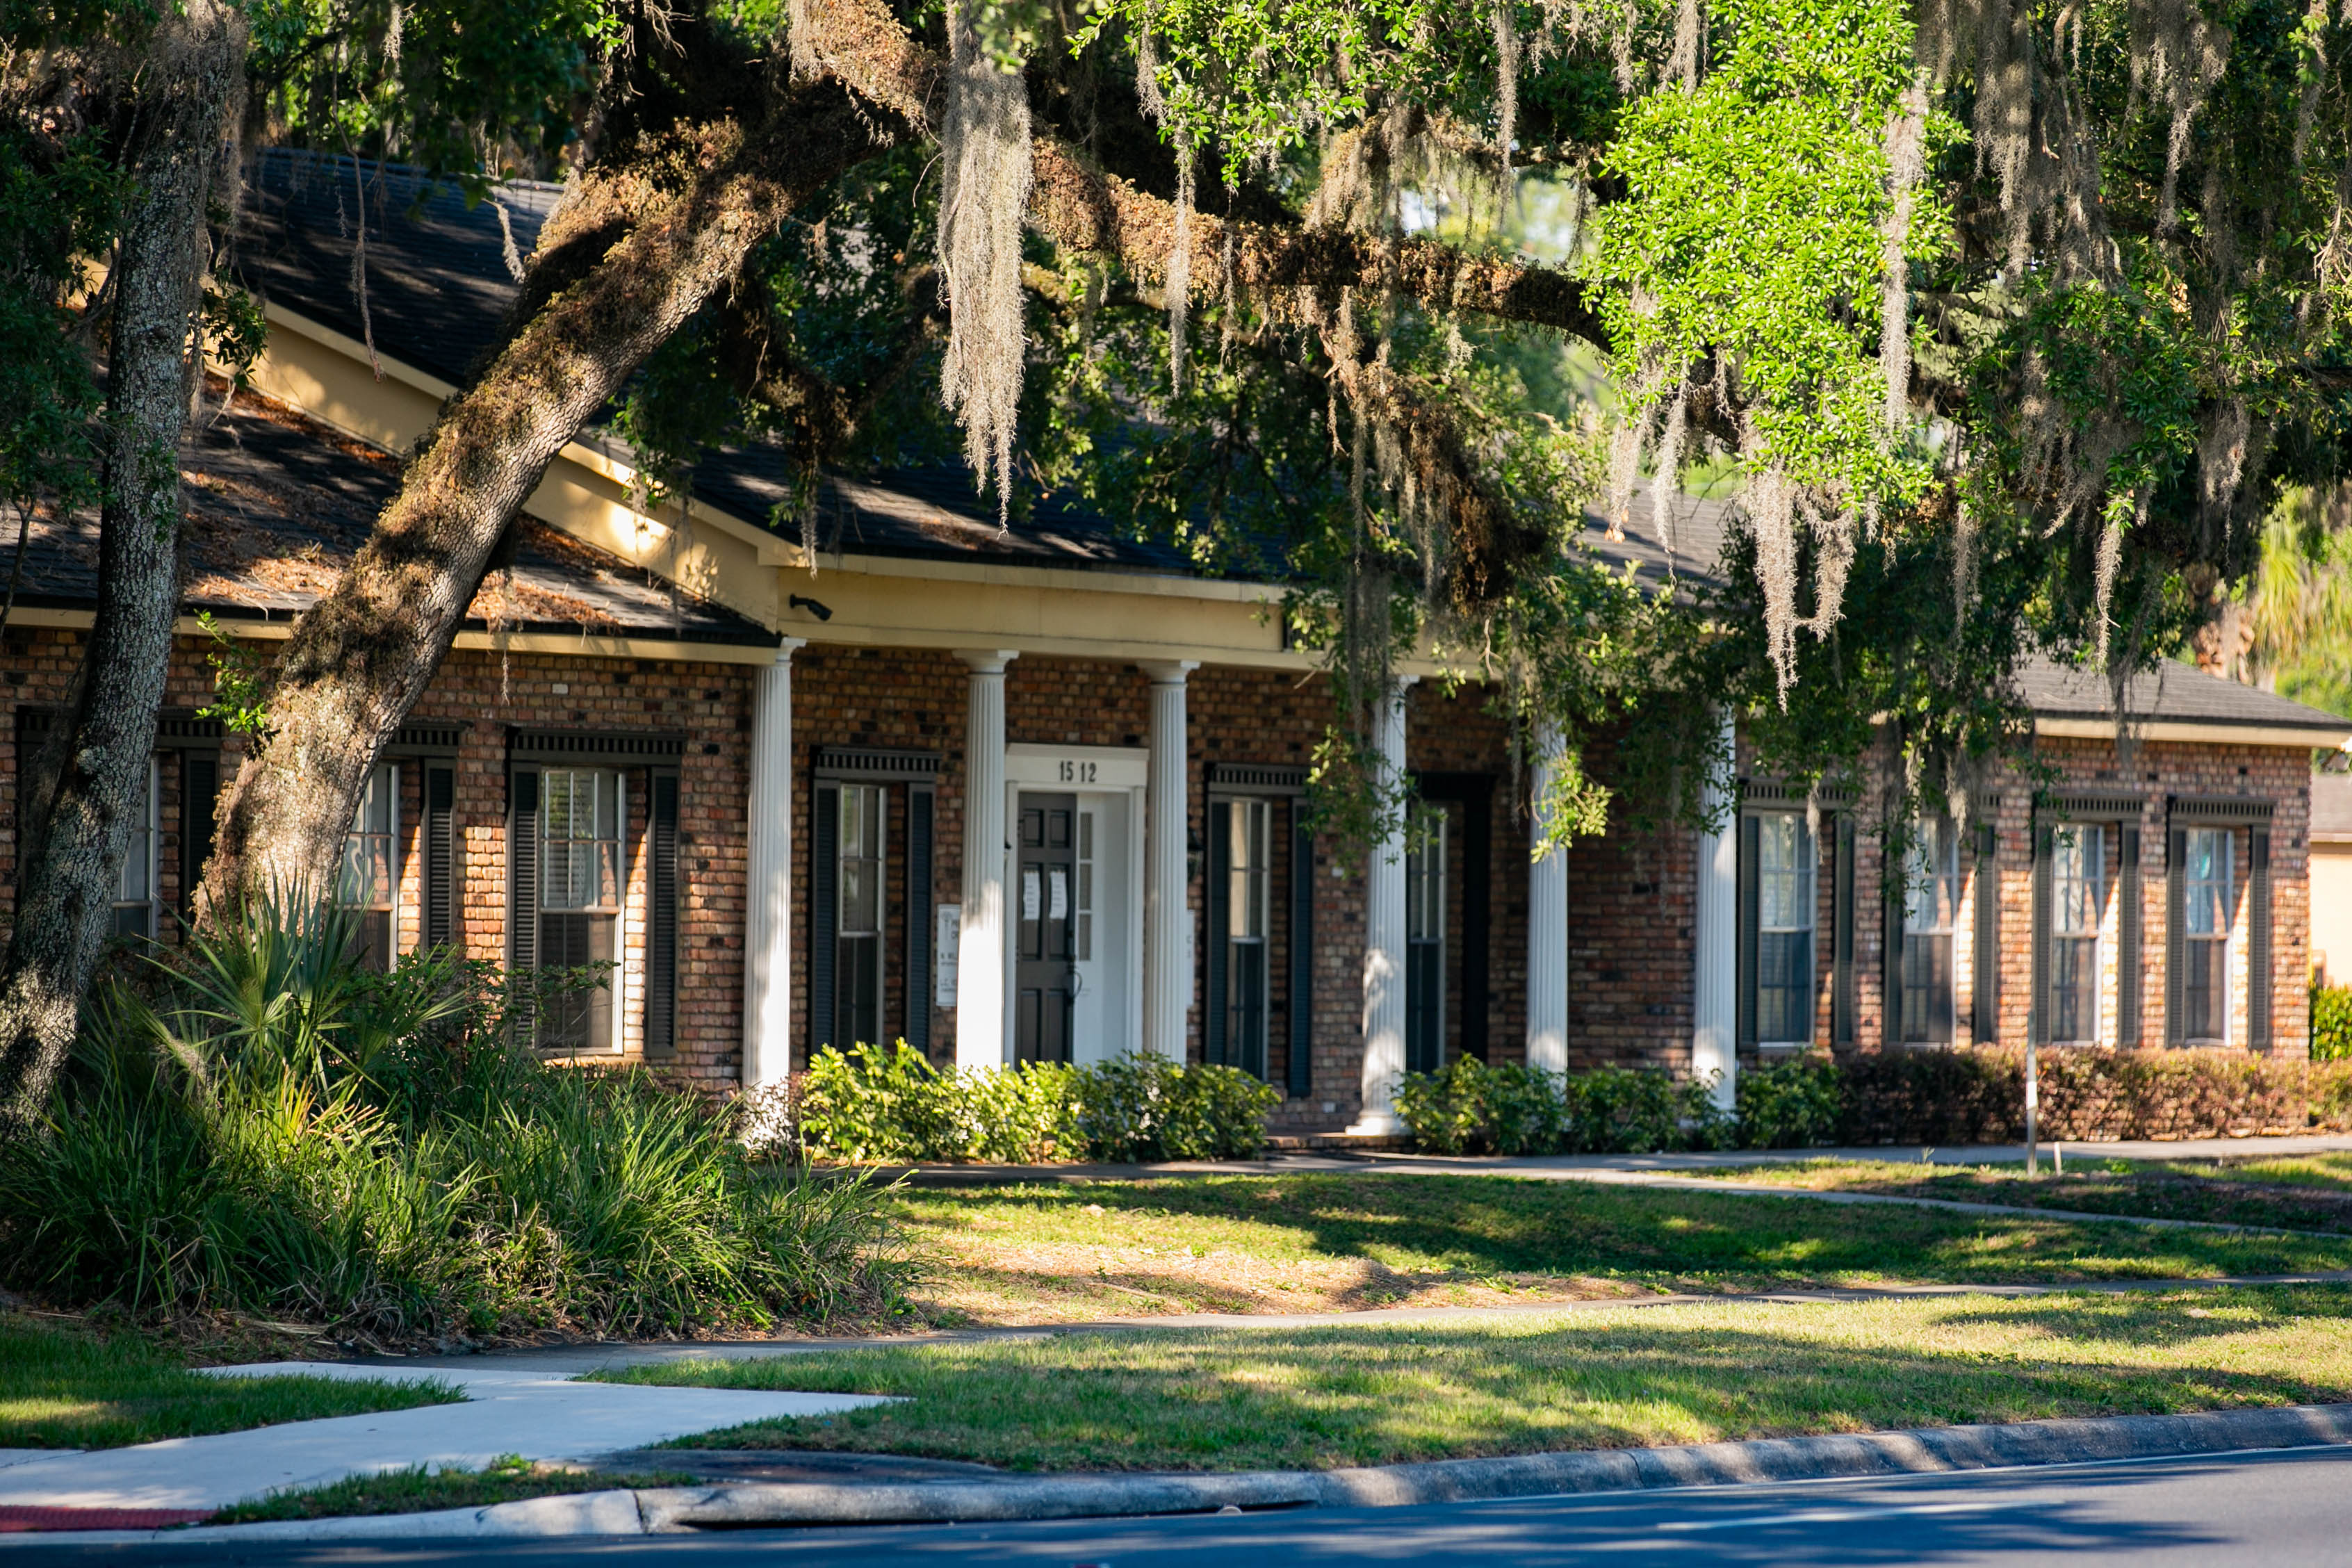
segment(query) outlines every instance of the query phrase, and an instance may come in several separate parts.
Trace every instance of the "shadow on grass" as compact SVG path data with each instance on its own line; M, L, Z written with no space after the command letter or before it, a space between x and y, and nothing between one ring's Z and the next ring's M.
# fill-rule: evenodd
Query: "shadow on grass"
M937 1189L908 1196L908 1212L931 1223L966 1227L984 1219L1008 1243L1203 1238L1254 1256L1367 1258L1401 1273L1616 1275L1742 1283L1916 1279L1983 1283L2284 1272L2352 1268L2352 1238L2265 1237L1880 1205L1852 1207L1806 1200L1522 1181L1503 1177L1315 1175L1183 1178L963 1192Z
M2164 1300L1909 1301L1797 1307L1736 1304L1551 1319L1352 1329L1104 1334L804 1354L780 1361L683 1363L625 1373L625 1380L895 1394L909 1402L824 1418L765 1423L693 1439L694 1446L834 1447L950 1457L1039 1469L1324 1468L1453 1457L2352 1399L2352 1341L2341 1332L2345 1291L2280 1292L2261 1319L2200 1335L2168 1336L2156 1325L2179 1310Z

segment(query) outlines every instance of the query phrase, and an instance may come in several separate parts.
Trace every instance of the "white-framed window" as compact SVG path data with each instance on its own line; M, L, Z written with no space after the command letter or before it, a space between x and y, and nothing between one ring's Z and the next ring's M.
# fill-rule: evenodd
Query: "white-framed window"
M359 959L365 966L381 971L389 969L396 957L396 904L400 873L399 767L387 763L372 770L346 838L337 878L336 901L359 914L361 931Z
M2068 825L2051 828L2050 994L2049 1040L2060 1044L2090 1044L2098 1039L2100 974L2099 942L2104 912L2105 874L2105 830L2096 825Z
M1082 962L1091 961L1094 907L1095 850L1096 811L1082 807L1078 813L1076 880L1076 958Z
M548 1049L581 1051L619 1050L621 1010L614 1006L621 955L618 928L624 893L622 842L625 815L623 777L616 770L550 768L541 773L540 826L541 896L539 963L542 968L569 969L609 963L605 980L590 989L568 991L548 998L539 1019L539 1043Z
M1793 813L1771 813L1757 817L1757 955L1756 1038L1760 1046L1800 1046L1811 1042L1814 1019L1814 950L1817 857L1812 835L1803 816Z
M114 898L112 929L116 937L156 938L159 888L157 854L160 842L160 760L151 757L146 775L144 800L133 821Z
M1266 1057L1270 984L1271 803L1264 798L1235 798L1217 804L1226 814L1226 952L1227 1060L1262 1074Z
M882 1045L882 1011L887 802L884 785L845 784L839 786L835 923L835 1037L845 1050L850 1043Z
M2227 828L2197 828L2185 832L2183 939L2180 951L2185 968L2180 989L2184 1011L2184 1038L2192 1043L2221 1043L2230 1038L2229 950L2235 903L2233 836Z
M1948 1044L1954 1037L1953 938L1961 896L1958 826L1946 818L1927 818L1916 823L1906 856L1901 970L1901 1039L1907 1044Z

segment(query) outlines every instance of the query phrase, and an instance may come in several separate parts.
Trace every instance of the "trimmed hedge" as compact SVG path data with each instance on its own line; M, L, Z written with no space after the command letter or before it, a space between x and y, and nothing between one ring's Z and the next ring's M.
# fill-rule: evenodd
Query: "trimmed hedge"
M1845 1145L1958 1145L2016 1142L2023 1137L2024 1052L2020 1048L1874 1052L1840 1059L1810 1053L1741 1072L1731 1113L1716 1108L1705 1085L1658 1069L1610 1067L1562 1077L1508 1063L1493 1068L1465 1058L1433 1074L1406 1076L1394 1102L1422 1147L1433 1152L1523 1154ZM2065 1141L2172 1140L2352 1129L2352 1058L2315 1061L2207 1050L2120 1050L2065 1047L2039 1052L2040 1136Z
M860 1044L845 1054L829 1047L820 1051L799 1083L793 1132L806 1153L855 1163L961 1160L1024 1164L1090 1159L1114 1163L1255 1157L1265 1146L1265 1116L1280 1100L1280 1091L1232 1067L1183 1066L1148 1053L1087 1067L1023 1062L1009 1069L940 1070L901 1039L890 1051Z
M2352 987L2328 987L2315 985L2310 988L2311 1057L2315 1061L2352 1059Z

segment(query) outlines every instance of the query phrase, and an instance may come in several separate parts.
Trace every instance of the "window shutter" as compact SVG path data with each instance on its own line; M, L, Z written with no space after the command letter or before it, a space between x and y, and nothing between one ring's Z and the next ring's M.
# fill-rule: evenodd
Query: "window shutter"
M1225 1065L1228 1054L1227 984L1231 844L1230 814L1226 801L1213 798L1207 805L1208 848L1206 887L1206 963L1203 1032L1204 1060L1210 1065Z
M1978 1044L1996 1043L1999 1037L2000 916L2000 876L1998 859L1999 831L1996 824L1979 826L1977 846L1975 931L1973 964L1972 1038Z
M2052 827L2037 820L2032 828L2031 998L2028 1041L2036 1045L2047 1043L2049 1026L2053 840Z
M913 1049L929 1056L933 991L934 891L933 848L935 792L928 787L910 786L908 792L907 875L907 948L904 1038Z
M1757 818L1745 816L1738 820L1736 976L1737 1000L1737 1047L1753 1047L1757 1043L1757 991L1759 951L1759 829Z
M216 752L189 751L182 752L181 825L182 874L180 883L180 906L184 919L193 919L194 896L214 844L220 762Z
M514 992L514 1028L525 1039L536 1038L535 972L540 963L541 895L539 825L541 771L533 765L515 765L510 775L508 839L509 894L509 963Z
M424 776L424 900L425 942L427 948L449 943L457 938L457 860L454 808L455 768L444 765L427 765Z
M2120 828L2120 863L2118 878L2117 963L2118 984L2117 1044L2130 1048L2141 1043L2143 991L2144 895L2140 864L2140 828L2127 824Z
M1841 812L1834 820L1832 886L1832 1043L1840 1047L1853 1047L1857 1039L1855 964L1855 827L1852 816Z
M678 900L677 870L677 837L680 776L672 773L654 770L649 776L649 910L646 961L645 1049L647 1059L668 1059L676 1054L675 1026Z
M2248 896L2248 1039L2251 1049L2267 1051L2273 1045L2273 919L2272 915L2271 834L2258 827L2251 832Z
M1312 1043L1314 841L1299 801L1294 798L1289 805L1291 826L1288 1016L1289 1037L1286 1078L1289 1096L1304 1100L1312 1092L1311 1053Z
M809 1048L811 1056L827 1045L844 1047L856 1043L835 1041L839 1021L836 1013L836 942L838 918L838 854L840 790L837 785L819 783L814 789L809 910L810 918L809 981L810 1013Z
M1902 1037L1902 957L1905 919L1903 866L1890 852L1892 845L1882 837L1882 870L1879 892L1881 922L1880 985L1882 997L1880 1039L1883 1048L1901 1044Z
M2184 987L2185 946L2182 931L2185 910L2185 831L2171 827L2167 834L2165 947L2166 1044L2178 1046L2185 1043Z

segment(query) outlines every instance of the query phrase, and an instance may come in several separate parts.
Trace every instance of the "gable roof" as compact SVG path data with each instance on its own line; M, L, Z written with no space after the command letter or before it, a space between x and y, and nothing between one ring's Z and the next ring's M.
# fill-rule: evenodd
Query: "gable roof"
M2267 691L2205 673L2190 666L2166 659L2156 669L2132 675L2124 685L2124 708L2133 729L2149 739L2198 739L2260 744L2302 744L2330 749L2352 742L2352 721ZM2113 735L2116 711L2113 690L2105 674L2033 658L2019 671L2020 692L2037 717L2037 731L2047 734Z
M209 612L225 620L289 621L328 590L364 541L399 479L397 460L248 390L216 415L212 406L192 422L183 444L182 605L186 613ZM776 647L777 633L526 516L516 520L502 563L487 579L467 612L467 630L509 633L575 633L682 642ZM17 603L32 607L85 611L97 601L100 520L88 512L37 519L27 531Z

